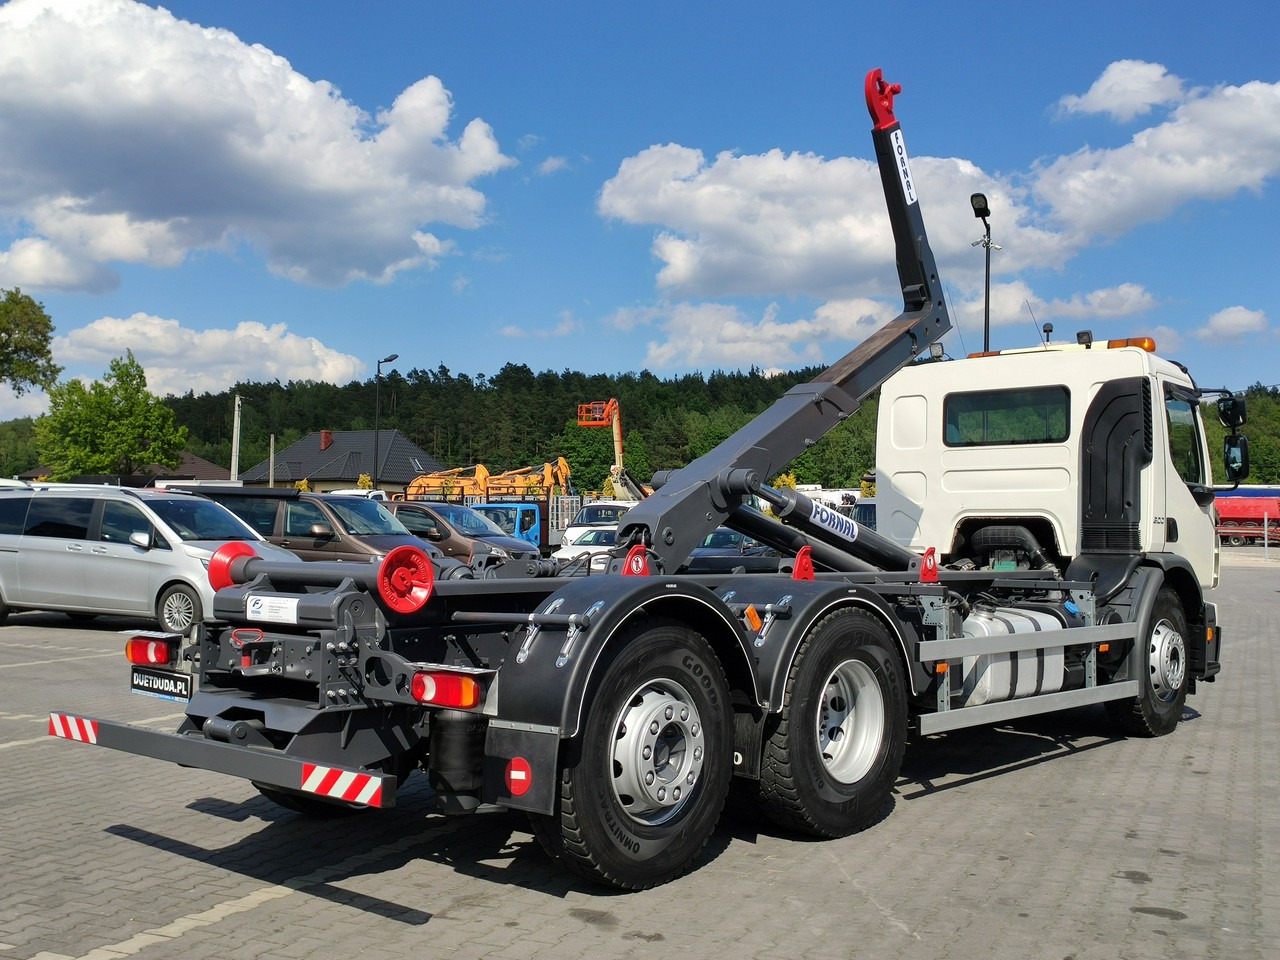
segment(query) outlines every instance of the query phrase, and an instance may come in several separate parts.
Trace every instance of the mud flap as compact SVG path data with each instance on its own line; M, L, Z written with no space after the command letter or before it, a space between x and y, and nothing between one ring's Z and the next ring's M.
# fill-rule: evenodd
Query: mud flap
M558 755L561 740L558 728L491 720L486 735L483 794L484 801L530 812L551 815L554 811L557 789Z

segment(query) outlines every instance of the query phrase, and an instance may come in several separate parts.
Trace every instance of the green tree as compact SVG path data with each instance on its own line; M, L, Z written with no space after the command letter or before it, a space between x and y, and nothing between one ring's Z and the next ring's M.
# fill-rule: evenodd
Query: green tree
M53 363L50 348L53 325L42 304L15 289L0 291L4 295L0 302L0 382L9 384L18 396L34 386L48 390L55 385L62 368Z
M96 381L87 387L76 379L49 388L50 412L35 422L36 436L42 461L54 480L65 480L78 475L131 475L152 464L176 468L188 438L187 428L177 426L174 412L147 390L145 373L129 350L126 357L112 360L103 381Z

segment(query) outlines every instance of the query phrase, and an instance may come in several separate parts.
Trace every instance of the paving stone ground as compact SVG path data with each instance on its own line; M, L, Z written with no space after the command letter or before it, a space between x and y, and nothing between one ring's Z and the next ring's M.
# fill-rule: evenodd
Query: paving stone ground
M394 810L321 823L282 811L239 780L46 737L48 711L65 710L173 729L178 707L127 693L117 631L131 624L106 618L75 630L59 615L15 614L0 635L0 960L158 960L330 960L341 957L448 957L457 960L558 960L670 956L839 960L862 957L1102 960L1183 957L1263 960L1280 940L1280 764L1277 760L1280 594L1280 551L1228 550L1217 600L1225 629L1224 670L1217 683L1201 685L1175 734L1154 741L1117 738L1100 707L930 738L910 746L891 815L864 833L833 842L797 838L742 814L725 818L695 872L666 886L637 894L613 894L569 879L544 856L520 815L498 811L452 820L428 812L429 792L412 781Z

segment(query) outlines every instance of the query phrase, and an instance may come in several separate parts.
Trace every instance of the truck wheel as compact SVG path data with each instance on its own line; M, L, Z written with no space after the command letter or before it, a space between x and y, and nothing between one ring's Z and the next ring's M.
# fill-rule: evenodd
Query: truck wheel
M1189 661L1187 643L1188 625L1178 594L1167 585L1159 591L1152 610L1146 635L1145 656L1138 656L1141 693L1131 700L1111 701L1106 704L1111 717L1126 734L1150 737L1165 735L1173 731L1180 719L1188 689Z
M731 772L732 716L728 686L719 659L702 636L674 622L650 620L609 644L581 734L562 755L556 814L532 817L534 831L547 851L575 874L616 888L638 890L665 883L687 870L712 834L724 805Z
M880 620L858 609L831 614L816 624L803 644L789 673L784 707L774 731L766 738L758 796L765 815L784 828L824 837L843 836L868 827L879 818L889 802L905 751L907 724L907 700L902 660L888 631Z
M186 634L194 624L199 623L202 618L202 605L199 597L192 588L180 584L168 588L161 595L157 604L157 618L165 631Z

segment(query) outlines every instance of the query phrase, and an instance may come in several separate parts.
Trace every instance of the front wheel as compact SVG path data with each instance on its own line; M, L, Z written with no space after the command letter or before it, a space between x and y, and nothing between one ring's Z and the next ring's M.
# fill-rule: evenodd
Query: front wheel
M157 604L157 618L165 631L183 634L189 632L193 625L200 622L203 614L200 598L191 587L179 584L168 588L161 595Z
M728 687L720 661L706 640L694 631L674 622L650 621L611 642L588 706L581 737L567 747L562 762L556 815L532 817L534 833L549 853L578 875L620 889L639 890L662 884L687 871L713 832L727 796L731 771L732 717Z
M804 641L789 673L784 708L765 746L758 796L764 813L781 826L817 836L836 837L862 830L876 821L888 805L905 750L907 723L907 698L902 661L884 623L864 611L848 610L832 614L817 623Z
M1179 596L1171 587L1163 586L1158 593L1149 619L1144 642L1141 636L1136 642L1140 645L1135 654L1139 674L1140 694L1131 700L1113 701L1107 703L1108 712L1114 722L1127 734L1150 737L1165 735L1174 730L1181 716L1188 690L1189 676L1188 626Z

